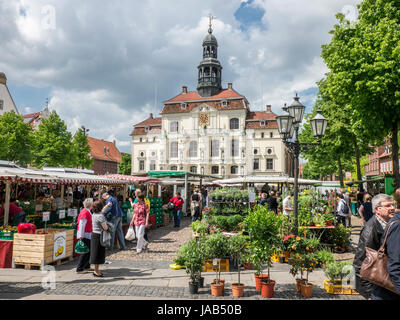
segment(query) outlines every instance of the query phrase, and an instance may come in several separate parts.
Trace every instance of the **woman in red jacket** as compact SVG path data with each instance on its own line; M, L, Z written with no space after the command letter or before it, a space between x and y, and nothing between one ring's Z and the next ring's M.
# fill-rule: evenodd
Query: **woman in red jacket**
M181 193L177 192L175 197L171 198L170 200L174 205L175 206L173 210L174 222L174 227L180 227L180 216L182 211L182 207L184 203L184 201L181 197Z
M91 235L93 230L92 223L92 215L91 211L93 206L93 198L87 198L83 203L84 207L80 213L77 220L77 239L82 240L90 250L90 243ZM76 271L79 273L90 269L90 265L89 261L90 257L90 251L87 253L79 255L78 265Z

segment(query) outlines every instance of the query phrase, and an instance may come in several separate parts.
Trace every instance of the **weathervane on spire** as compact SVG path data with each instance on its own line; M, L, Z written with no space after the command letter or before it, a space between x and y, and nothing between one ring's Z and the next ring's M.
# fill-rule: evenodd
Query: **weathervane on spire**
M212 33L212 20L213 20L217 17L213 16L212 16L211 12L209 15L209 33Z

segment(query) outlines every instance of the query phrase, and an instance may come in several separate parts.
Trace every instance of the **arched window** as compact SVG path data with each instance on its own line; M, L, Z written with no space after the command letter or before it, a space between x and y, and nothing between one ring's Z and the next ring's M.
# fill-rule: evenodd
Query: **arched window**
M230 127L231 131L233 129L239 129L239 119L237 118L234 118L230 119Z
M197 153L198 148L198 144L197 141L191 141L189 147L189 157L194 158L192 157L197 157L198 155L198 151Z
M177 166L171 166L170 170L173 171L177 171Z
M178 142L174 141L176 142L171 142L170 145L170 157L173 158L178 158Z
M238 174L238 166L231 166L231 174Z
M190 168L190 172L196 174L197 172L197 166L191 166Z

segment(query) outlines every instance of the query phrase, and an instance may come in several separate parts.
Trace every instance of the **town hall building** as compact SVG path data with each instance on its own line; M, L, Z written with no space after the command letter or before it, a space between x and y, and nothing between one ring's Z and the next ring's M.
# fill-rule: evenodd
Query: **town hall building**
M245 175L272 176L282 175L288 173L291 162L278 131L276 116L271 110L271 106L267 105L264 111L251 111L247 98L236 91L230 82L227 88L222 88L221 82L222 76L222 67L218 59L218 41L212 33L211 23L208 32L203 41L203 58L198 67L198 82L196 91L188 91L187 86L183 86L182 90L179 94L165 102L159 117L155 117L151 113L147 119L135 125L131 134L132 138L132 175L138 175L155 170L175 170L229 178Z

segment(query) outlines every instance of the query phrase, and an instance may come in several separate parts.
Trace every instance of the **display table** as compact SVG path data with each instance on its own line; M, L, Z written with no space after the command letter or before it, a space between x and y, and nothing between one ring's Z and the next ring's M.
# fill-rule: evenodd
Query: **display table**
M0 268L11 268L12 266L12 262L13 244L13 240L0 240Z

